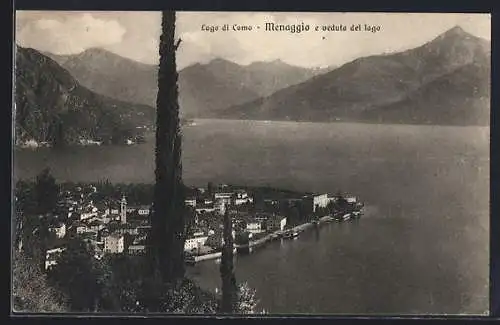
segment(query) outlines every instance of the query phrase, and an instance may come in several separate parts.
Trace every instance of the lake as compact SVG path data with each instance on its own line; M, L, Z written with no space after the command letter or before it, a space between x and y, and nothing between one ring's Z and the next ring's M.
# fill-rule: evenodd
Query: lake
M236 274L238 281L247 281L257 292L261 307L270 313L375 314L479 314L488 311L489 279L489 127L471 127L387 125L344 123L313 123L213 120L196 120L196 125L183 128L183 175L186 184L204 186L207 182L252 185L268 185L298 190L335 193L339 190L359 196L369 208L367 215L358 222L326 225L319 230L303 233L298 240L272 243L250 255L237 257ZM33 177L47 165L58 180L91 181L106 178L114 182L152 182L154 178L154 145L151 139L147 144L131 146L70 148L60 152L45 148L35 150L15 149L15 178ZM213 260L188 268L188 274L210 291L220 286L218 266Z

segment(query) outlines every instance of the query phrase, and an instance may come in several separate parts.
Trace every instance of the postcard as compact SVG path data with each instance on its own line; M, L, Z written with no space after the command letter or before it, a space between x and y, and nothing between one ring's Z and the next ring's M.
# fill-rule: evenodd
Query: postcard
M13 123L14 226L12 238L12 308L15 313L88 314L289 315L366 316L417 315L489 315L489 241L491 18L489 14L450 13L272 12L149 12L16 11Z

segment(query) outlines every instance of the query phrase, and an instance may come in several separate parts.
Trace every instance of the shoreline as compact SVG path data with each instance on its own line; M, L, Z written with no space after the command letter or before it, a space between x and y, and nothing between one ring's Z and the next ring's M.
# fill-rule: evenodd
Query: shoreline
M313 222L308 222L293 227L288 230L284 231L279 230L269 233L265 236L261 238L242 245L234 244L233 252L236 256L237 254L244 255L249 253L243 253L239 250L249 249L251 254L251 249L254 248L260 247L267 243L278 239L282 240L282 237L274 237L282 235L285 231L292 231L301 232L306 230L314 226ZM200 262L217 259L221 258L222 254L221 252L216 252L203 255L195 256L193 257L193 261L190 263L187 260L186 263L190 264L196 264ZM318 219L318 226L324 224L331 222L335 220L332 216L325 216Z
M247 244L243 245L235 245L236 248L244 248L248 246L250 248L257 247L263 245L263 244L276 239L281 239L280 237L276 238L275 235L279 236L288 231L295 232L303 232L309 228L314 227L314 222L307 222L302 224L294 226L294 227L284 231L278 230L270 233L265 236L264 237L254 241L250 241L248 245ZM317 224L320 225L336 220L331 216L325 216L318 219Z
M326 125L339 124L364 124L385 126L383 125L392 126L412 126L419 127L417 126L436 127L469 127L490 128L490 125L476 124L445 124L423 123L410 123L402 122L398 123L394 122L365 121L359 120L331 120L327 121L299 120L273 119L269 120L262 118L263 119L247 118L226 118L204 117L198 117L192 119L196 125L191 125L194 126L203 125L195 122L214 121L241 122L258 122L263 124L274 123L291 123L314 124L322 124Z
M218 259L222 257L222 251L217 251L219 252L215 252L202 255L192 256L192 260L191 263L196 263L204 261ZM235 246L233 249L233 254L237 254L237 250ZM189 264L191 262L187 260L185 262Z

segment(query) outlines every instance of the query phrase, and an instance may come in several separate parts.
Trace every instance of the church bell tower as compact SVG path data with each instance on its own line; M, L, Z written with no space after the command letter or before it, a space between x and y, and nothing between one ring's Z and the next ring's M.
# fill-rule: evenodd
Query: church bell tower
M126 220L127 206L127 202L125 196L123 195L121 200L120 215L120 219L122 224L124 224L127 222Z

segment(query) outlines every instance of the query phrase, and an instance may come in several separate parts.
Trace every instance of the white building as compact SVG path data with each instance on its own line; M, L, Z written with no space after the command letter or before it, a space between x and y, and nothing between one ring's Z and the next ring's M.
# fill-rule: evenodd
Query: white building
M240 205L248 203L253 203L253 198L249 196L247 192L243 190L239 190L241 191L237 191L235 197L234 201L235 205Z
M49 228L49 231L56 234L57 238L61 238L65 237L66 233L66 225L63 223L58 224L60 225L53 226Z
M80 216L80 220L84 220L89 219L98 215L98 213L91 210L89 210L87 211L81 212Z
M141 206L137 211L140 216L148 216L150 213L150 208L147 206Z
M208 238L208 236L203 235L201 236L197 236L189 238L188 237L185 241L184 247L184 251L188 252L201 247L202 246L204 246Z
M275 230L279 230L283 231L287 223L287 218L282 216L271 216L267 221L268 229Z
M285 228L287 223L287 218L285 217L281 219L280 222L280 229L282 232Z
M77 234L82 234L90 232L92 232L92 230L85 224L81 224L77 226L76 225L76 230Z
M232 199L234 195L234 193L230 192L221 192L213 194L216 201L222 201L226 204L231 204Z
M262 226L262 222L256 221L249 221L251 222L247 222L246 229L248 232L253 233L260 233L264 231L263 227Z
M253 203L253 198L249 197L247 198L236 198L234 201L235 205L240 205L249 203Z
M50 249L46 251L45 269L47 270L51 267L57 264L57 260L58 260L62 252L65 251L65 248L61 247L58 248Z
M353 196L346 196L345 199L347 202L348 203L355 203L357 202L357 198Z
M124 236L122 235L116 234L112 234L104 238L104 252L107 253L122 253L124 250Z
M236 192L236 198L244 199L249 197L247 192L244 190L239 190L237 191Z
M137 211L138 209L138 207L129 206L128 205L126 209L127 213L133 213Z
M142 205L144 206L127 206L126 210L128 214L129 213L133 213L135 212L140 216L145 216L149 215L150 211L150 207L146 205Z
M323 208L327 206L330 201L329 197L328 199L328 194L323 194L319 195L314 195L313 198L313 212L315 212L316 208Z
M202 231L198 231L194 232L192 236L195 237L203 236L204 234L204 232Z

